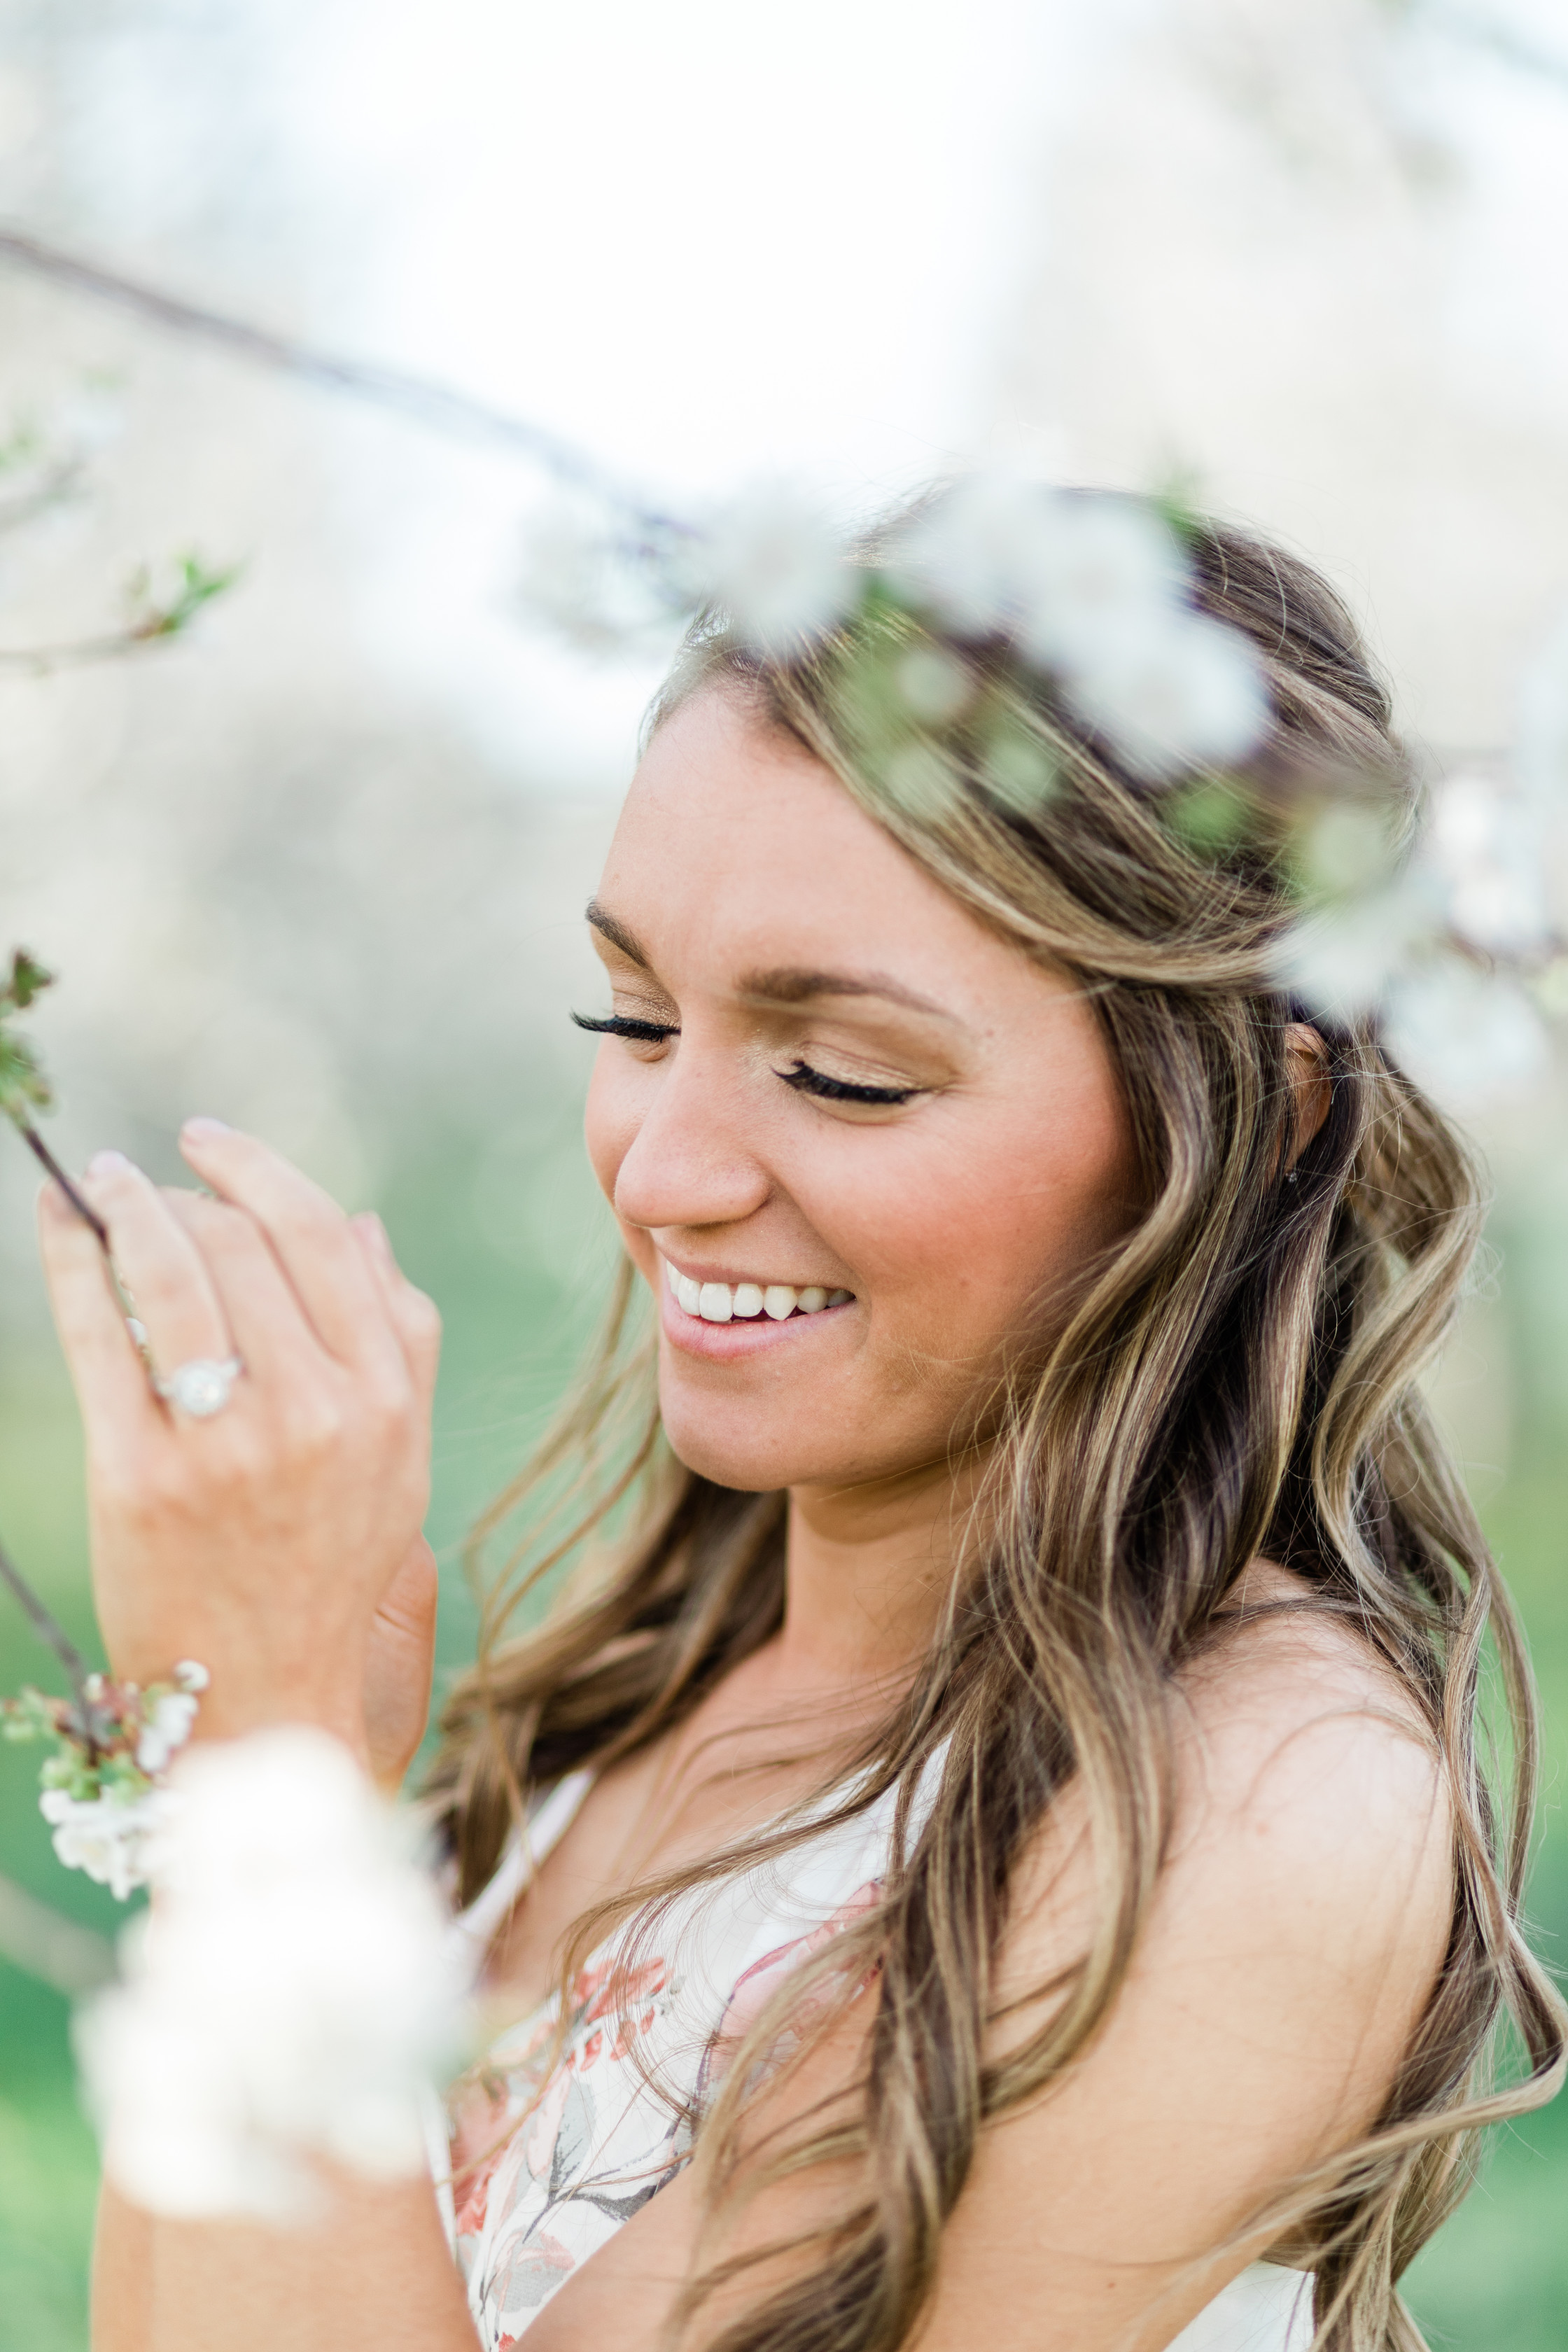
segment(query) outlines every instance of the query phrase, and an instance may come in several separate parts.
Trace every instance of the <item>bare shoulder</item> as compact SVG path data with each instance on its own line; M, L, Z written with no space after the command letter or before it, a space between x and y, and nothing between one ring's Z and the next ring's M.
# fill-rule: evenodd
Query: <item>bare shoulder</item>
M1353 1904L1368 1901L1379 1915L1397 1886L1413 1955L1439 1934L1445 1942L1451 1911L1451 1822L1440 1746L1415 1695L1350 1621L1313 1605L1304 1580L1263 1559L1245 1571L1219 1640L1180 1679L1177 1737L1183 1841L1237 1840L1248 1869L1267 1879L1275 1872L1299 1874L1303 1900L1329 1892L1343 1917Z
M1175 1694L1173 1815L1164 1866L1136 1974L1156 1969L1169 1984L1189 1969L1219 1988L1235 1971L1242 2012L1258 1998L1303 2000L1324 2031L1360 2042L1370 2064L1353 2105L1376 2107L1370 2084L1417 2023L1447 1948L1453 1915L1453 1826L1441 1750L1415 1697L1351 1622L1310 1607L1310 1589L1289 1572L1261 1559L1246 1571L1222 1636L1179 1678ZM1082 1798L1070 1789L1043 1822L1017 1873L1006 1973L1016 1993L1081 1952L1103 1879Z

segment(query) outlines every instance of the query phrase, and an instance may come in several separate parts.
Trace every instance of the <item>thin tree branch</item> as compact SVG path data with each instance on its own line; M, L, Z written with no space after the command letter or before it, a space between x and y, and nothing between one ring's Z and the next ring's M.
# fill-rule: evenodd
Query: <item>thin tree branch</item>
M650 539L660 543L690 537L690 528L613 481L585 452L547 429L433 381L377 365L342 358L162 290L65 251L18 228L0 227L0 257L53 281L134 312L170 331L216 343L256 363L390 410L450 437L489 444L526 457L557 478L615 505Z
M0 1579L8 1586L41 1640L52 1652L69 1675L85 1723L92 1709L84 1686L90 1669L83 1656L0 1545Z
M174 634L167 629L139 625L122 631L83 639L30 647L0 648L0 675L16 674L45 675L57 668L91 665L126 656Z
M106 1256L110 1249L107 1227L88 1202L73 1181L62 1168L37 1129L28 1121L14 1118L17 1130L48 1176L55 1181L79 1216L92 1229Z

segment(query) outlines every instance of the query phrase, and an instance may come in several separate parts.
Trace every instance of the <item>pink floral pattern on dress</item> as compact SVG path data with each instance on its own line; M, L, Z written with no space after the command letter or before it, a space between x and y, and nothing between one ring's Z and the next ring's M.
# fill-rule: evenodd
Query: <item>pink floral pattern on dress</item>
M876 1902L880 1889L868 1881L816 1925L751 1958L758 1938L756 1918L710 1901L692 1905L679 1941L694 1964L678 1969L671 1956L623 1964L614 1949L582 1970L569 1987L564 2029L552 2001L497 2039L481 2064L458 2084L448 2101L455 2250L485 2352L507 2352L565 2279L681 2168L688 2156L692 2120L724 2070L726 2047L732 2049L793 1969Z

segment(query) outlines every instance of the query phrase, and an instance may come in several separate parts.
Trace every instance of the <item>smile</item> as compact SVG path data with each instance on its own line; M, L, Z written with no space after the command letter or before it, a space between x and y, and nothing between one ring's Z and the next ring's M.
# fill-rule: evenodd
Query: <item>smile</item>
M851 1302L854 1294L846 1289L807 1286L800 1288L782 1284L700 1282L680 1273L668 1260L663 1260L667 1285L679 1308L693 1319L715 1324L763 1317L781 1322L795 1315L810 1315Z

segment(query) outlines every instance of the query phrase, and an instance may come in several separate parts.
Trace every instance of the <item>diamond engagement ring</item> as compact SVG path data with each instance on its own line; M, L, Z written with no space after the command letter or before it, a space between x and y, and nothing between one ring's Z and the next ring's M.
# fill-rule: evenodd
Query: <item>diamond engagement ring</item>
M205 1419L217 1414L228 1404L234 1382L245 1368L238 1355L224 1360L193 1359L178 1366L166 1379L155 1378L153 1384L157 1394L177 1411L191 1418Z

